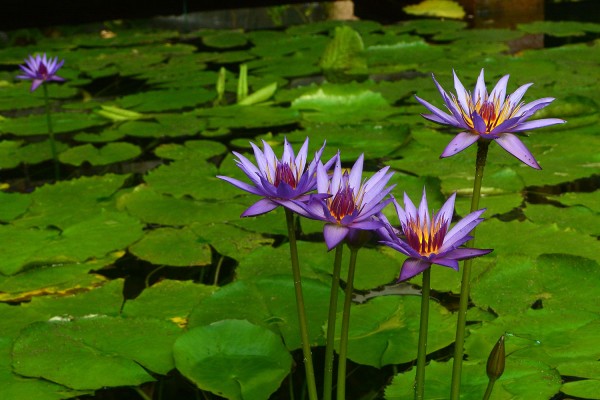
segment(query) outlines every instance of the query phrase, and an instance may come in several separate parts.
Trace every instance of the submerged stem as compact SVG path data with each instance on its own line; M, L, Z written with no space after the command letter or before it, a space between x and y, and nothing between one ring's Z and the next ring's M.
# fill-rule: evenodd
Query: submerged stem
M351 251L347 281L345 291L345 295L342 319L339 354L338 367L337 392L337 400L345 400L346 367L348 336L353 288L354 275L358 249L360 248L352 246Z
M60 178L60 174L58 158L57 153L52 124L51 118L50 105L47 86L46 84L42 84L43 89L44 93L47 122L49 137L49 139L54 166L54 176L57 182Z
M289 241L295 292L301 339L303 352L307 386L310 400L317 400L317 395L314 371L306 317L302 288L295 231L294 220L294 215L292 211L286 208L285 210Z
M428 321L429 315L430 283L431 268L427 268L422 275L423 280L422 287L421 309L420 318L420 325L418 346L417 365L416 375L415 394L414 398L417 400L424 400L424 385L427 348Z
M332 283L330 297L327 332L325 359L323 393L323 400L330 400L332 396L333 378L334 347L337 307L342 256L343 250L343 243L336 245L335 259L333 268Z
M456 331L451 388L451 400L458 400L460 396L460 388L465 335L465 328L470 289L470 282L472 259L468 259L464 261L463 268L457 325ZM470 212L473 212L479 209L479 202L481 194L481 187L486 160L490 141L486 140L479 140L477 153L475 177ZM474 247L475 228L471 233L473 239L466 243L466 247Z

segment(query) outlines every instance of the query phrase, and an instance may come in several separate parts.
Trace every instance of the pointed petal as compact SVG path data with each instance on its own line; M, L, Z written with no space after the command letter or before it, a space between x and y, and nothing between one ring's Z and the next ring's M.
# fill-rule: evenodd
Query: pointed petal
M487 90L485 85L484 74L484 70L483 67L478 78L475 89L472 95L472 99L473 103L477 103L480 100L484 101L483 100L487 99Z
M305 141L298 152L298 153L295 157L294 161L298 174L302 174L304 171L306 164L308 154L308 150L309 138L307 137Z
M328 174L326 169L324 165L320 162L319 163L317 167L317 192L320 193L326 194L328 193L329 185L330 183Z
M508 130L507 132L518 132L535 129L539 128L553 125L566 123L566 121L561 119L551 118L541 119L532 121L528 121L520 124L513 129Z
M363 166L364 160L364 154L361 154L353 166L350 172L349 179L349 185L353 190L356 196L358 190L361 186Z
M407 215L405 212L393 196L392 197L392 201L396 210L396 212L400 221L401 225L402 226L407 224Z
M509 77L509 75L505 75L499 80L489 96L492 101L496 99L499 99L503 104L506 96L506 89Z
M269 176L274 177L274 170L270 170L268 166L267 165L267 161L265 155L254 143L250 142L251 147L253 148L256 163L256 167L257 165L259 171L266 175L271 174L273 174Z
M479 134L485 134L487 131L487 126L485 122L478 112L474 111L473 112L471 116L473 122L474 128Z
M295 165L294 161L295 157L293 149L291 145L287 140L287 138L284 138L284 150L281 159L282 164L283 163L287 163L291 168Z
M341 186L342 182L342 171L340 158L338 157L329 186L330 193L333 195L337 194Z
M461 260L468 259L484 255L489 253L493 251L493 249L485 249L463 248L457 248L452 251L445 254L444 258L447 258L457 260Z
M531 116L537 111L547 106L553 102L556 98L547 97L549 98L542 98L529 103L521 107L520 112L522 116Z
M426 195L426 191L425 186L423 189L422 196L418 210L418 217L421 224L425 223L428 227L430 223L430 219L427 200Z
M280 205L268 199L263 198L251 206L242 213L241 217L246 217L260 215L271 211Z
M459 79L456 74L454 70L453 69L454 84L457 98L459 102L459 103L463 109L464 110L468 112L469 108L467 99L468 93Z
M444 257L440 257L438 258L433 258L431 261L432 263L451 268L457 271L458 271L459 267L458 263L455 259Z
M404 195L404 209L406 214L407 220L411 220L416 219L417 215L417 211L416 208L411 200L405 192Z
M364 221L356 222L350 225L353 229L370 230L376 230L383 227L385 225L380 221L371 220L368 220Z
M335 224L325 224L324 229L324 238L328 248L330 250L336 247L347 235L349 231L347 227Z
M263 196L266 194L263 190L254 186L250 185L246 183L230 177L224 176L217 176L217 178L221 179L243 190L256 195Z
M510 95L509 96L508 100L511 104L511 108L513 108L517 106L528 89L533 83L528 83L521 86Z
M449 110L458 124L457 126L462 128L466 128L468 127L464 121L461 110L457 106L451 99L434 77L433 78L434 82L438 89L446 106ZM468 108L466 111L468 112Z
M454 211L454 207L456 195L455 191L446 201L442 207L438 212L437 214L437 218L439 218L443 221L444 225L445 223L449 224L451 222Z
M537 169L541 169L541 168L534 157L531 153L521 141L521 140L514 135L510 133L506 133L501 136L495 140L499 145L512 155L527 165L533 168Z
M422 99L417 96L414 97L424 106L436 116L445 122L442 123L454 126L460 126L460 123L452 116L448 114L426 101Z
M405 260L401 269L400 277L399 277L398 281L403 281L411 278L417 275L425 270L430 267L431 263L420 259L408 258L410 259Z
M452 156L456 154L470 146L476 142L479 138L479 136L470 132L461 132L455 136L452 140L446 147L440 157L443 158Z
M473 228L479 224L483 219L479 218L485 211L485 209L481 209L469 214L462 219L446 234L442 248L441 247L440 252L448 250L451 246L462 238L469 234Z

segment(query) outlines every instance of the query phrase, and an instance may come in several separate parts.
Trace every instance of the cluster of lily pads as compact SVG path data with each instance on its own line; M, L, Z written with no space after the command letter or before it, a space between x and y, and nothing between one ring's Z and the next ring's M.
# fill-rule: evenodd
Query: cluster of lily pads
M559 393L585 398L598 398L598 306L588 298L600 284L598 246L598 83L594 70L600 47L598 40L544 49L512 50L517 41L529 34L594 35L598 25L528 24L513 30L468 30L461 22L422 20L387 26L367 21L340 24L327 22L271 31L148 32L119 28L109 37L86 33L50 38L32 35L35 45L3 48L0 78L0 164L5 184L0 195L0 232L3 260L0 264L1 334L0 382L7 398L61 399L87 395L104 388L135 387L141 397L156 393L175 369L202 390L230 398L285 398L302 390L296 378L302 371L301 339L286 242L290 236L281 207L259 217L239 218L251 199L215 176L228 176L243 182L247 176L232 163L231 149L243 156L252 141L265 140L277 155L287 139L291 146L328 141L321 157L350 167L364 152L364 173L387 166L396 173L387 181L415 199L426 185L429 205L437 209L456 191L455 213L465 217L471 208L473 150L468 149L442 161L436 161L457 131L428 124L419 114L424 111L413 94L437 108L445 106L431 80L431 71L444 87L451 82L453 67L464 80L484 70L497 79L508 70L518 86L534 81L525 98L558 97L551 109L538 111L536 118L565 117L570 123L550 127L523 140L544 170L531 169L497 146L490 146L479 206L488 208L487 219L477 230L478 241L495 251L473 265L461 393L464 398L480 398L488 382L484 365L499 336L506 335L506 369L490 398L546 399ZM350 304L346 354L352 369L385 376L381 383L362 385L366 390L384 391L387 399L413 397L421 297L391 294L406 257L389 247L372 243L361 249L353 287L364 302ZM323 222L301 218L295 230L309 332L309 344L316 353L325 346L334 254L323 251ZM460 293L460 273L440 267L432 272L425 383L426 398L448 397L452 363L447 361L455 336L454 295ZM54 181L44 96L16 77L24 58L41 50L66 62L58 74L67 82L47 85L61 181ZM240 64L246 64L249 90L239 92ZM142 276L138 297L122 294ZM240 105L236 93L245 98L265 88L259 98ZM382 217L397 222L393 207L385 207ZM348 262L344 255L340 275L345 279ZM334 337L343 337L338 323ZM331 197L314 199L327 204Z

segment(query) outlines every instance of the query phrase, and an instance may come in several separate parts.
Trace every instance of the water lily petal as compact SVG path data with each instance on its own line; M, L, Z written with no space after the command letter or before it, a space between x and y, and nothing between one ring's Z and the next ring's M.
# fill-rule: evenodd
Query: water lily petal
M487 99L487 90L485 85L484 74L484 69L482 68L477 80L476 86L474 91L472 95L472 100L475 105L478 101L483 101Z
M525 122L518 125L518 126L511 130L505 132L518 132L535 129L539 128L553 125L566 123L566 121L561 119L553 118L548 118L546 119L542 119L530 121Z
M238 188L253 194L258 195L263 195L263 192L255 187L244 182L237 180L237 179L225 176L217 176L217 178L221 179L230 183Z
M452 116L446 113L435 106L415 95L416 100L420 102L424 106L435 115L445 122L443 123L450 125L456 126L460 126L459 122Z
M489 97L490 101L493 101L497 99L501 101L503 103L506 96L506 89L509 78L509 75L505 75L499 80L493 90L490 92Z
M541 168L532 154L521 141L521 140L514 135L510 133L506 133L495 140L499 145L512 155L527 165L533 168L537 169L541 169Z
M453 269L457 271L459 270L459 266L457 260L449 257L436 257L431 260L432 263L446 267L448 267Z
M494 250L490 249L486 249L464 248L457 248L450 252L445 255L445 257L457 260L461 260L468 259L488 254Z
M431 263L420 259L410 258L404 261L398 281L403 281L411 278L417 275L425 270L430 267Z
M453 69L454 87L455 85L456 96L463 110L468 112L469 108L467 96L468 96L468 92L467 91L459 79L454 70Z
M242 213L241 217L246 217L260 215L271 211L280 205L268 199L264 198L258 201L251 206Z
M446 147L440 157L441 158L449 157L454 155L465 149L475 143L479 139L478 135L468 132L461 132L455 136L452 140Z
M335 248L347 235L350 229L342 225L334 224L325 224L323 234L324 232L324 238L327 246L329 250Z

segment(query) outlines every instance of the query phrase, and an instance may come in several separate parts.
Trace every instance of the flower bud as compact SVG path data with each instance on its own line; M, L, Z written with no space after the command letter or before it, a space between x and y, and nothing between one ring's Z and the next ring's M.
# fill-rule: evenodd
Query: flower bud
M504 371L505 367L505 357L506 357L504 340L505 342L505 335L501 335L499 339L488 357L486 369L487 375L490 380L496 380L501 377Z

